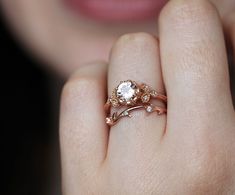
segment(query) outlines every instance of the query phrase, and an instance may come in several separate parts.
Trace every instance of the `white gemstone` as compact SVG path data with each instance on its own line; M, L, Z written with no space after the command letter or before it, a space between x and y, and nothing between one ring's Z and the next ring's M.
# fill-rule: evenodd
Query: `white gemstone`
M123 115L125 116L129 116L129 112L128 111L124 111Z
M118 86L117 91L117 96L124 99L126 101L132 100L130 99L133 98L135 94L135 90L136 86L135 85L134 86L132 82L128 81L122 83Z
M146 94L143 98L144 101L147 101L148 100L148 96Z
M146 94L145 93L142 97L142 102L146 103L147 102L150 100L150 95Z
M107 117L106 119L106 123L109 124L111 123L111 118Z
M147 106L146 111L150 113L153 111L153 107L151 106Z
M153 91L150 92L153 97L157 97L158 93L157 92L153 90Z

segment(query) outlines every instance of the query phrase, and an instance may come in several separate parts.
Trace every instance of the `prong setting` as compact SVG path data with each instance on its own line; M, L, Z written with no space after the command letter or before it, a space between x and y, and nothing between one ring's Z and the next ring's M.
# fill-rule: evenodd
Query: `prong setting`
M123 107L127 107L121 113L115 112L108 117L106 119L106 123L110 126L112 126L118 122L121 118L126 117L131 117L130 112L131 112L138 109L144 109L147 113L151 113L155 112L159 115L166 113L168 111L164 108L162 108L151 104L151 100L154 98L162 101L167 104L167 98L166 96L159 93L146 84L138 84L134 81L130 80L125 80L127 81L121 81L117 87L113 90L112 94L108 99L105 105L105 109L110 115L111 111L111 107L116 108Z

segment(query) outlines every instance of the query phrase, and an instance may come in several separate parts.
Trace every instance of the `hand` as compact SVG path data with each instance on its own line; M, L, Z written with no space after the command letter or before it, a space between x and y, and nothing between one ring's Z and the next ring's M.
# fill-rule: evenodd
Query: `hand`
M194 0L190 1L177 0L169 2L162 12L159 21L159 41L150 35L143 33L125 35L120 38L112 49L108 70L105 63L95 63L79 69L65 85L62 96L60 128L63 187L64 194L73 195L99 194L104 195L141 194L180 195L203 194L210 195L235 194L235 115L229 85L228 65L221 23L215 8L205 0ZM159 116L153 113L148 115L143 111L134 111L131 118L124 118L117 124L109 129L105 122L106 115L103 108L106 98L106 71L108 76L107 82L108 94L118 85L119 81L129 79L149 84L158 91L162 92L166 91L168 98L168 114Z

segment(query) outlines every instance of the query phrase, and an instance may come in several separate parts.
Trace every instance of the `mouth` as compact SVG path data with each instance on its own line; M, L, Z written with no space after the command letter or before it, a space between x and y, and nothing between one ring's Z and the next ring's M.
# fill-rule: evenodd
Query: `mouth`
M152 20L156 18L165 4L167 3L167 0L64 0L67 5L76 13L81 14L90 18L101 21L110 22L137 22L141 21Z

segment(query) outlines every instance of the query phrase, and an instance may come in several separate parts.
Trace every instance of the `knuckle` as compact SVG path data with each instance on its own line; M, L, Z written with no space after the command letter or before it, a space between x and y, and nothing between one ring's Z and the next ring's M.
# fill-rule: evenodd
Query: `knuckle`
M67 82L64 86L62 92L62 103L66 104L65 105L74 101L85 101L90 92L96 88L96 83L95 78L94 78L87 76L73 75ZM91 90L86 90L89 89ZM77 102L76 104L78 104Z
M141 32L137 33L134 33L126 34L120 37L117 41L113 48L113 50L123 49L124 48L135 47L140 48L138 47L152 46L150 45L156 44L156 38L152 35L147 33Z
M160 23L165 23L163 22L168 21L172 24L173 28L182 28L182 27L194 24L204 24L209 20L215 17L215 13L217 16L217 12L214 6L209 2L205 0L195 0L191 1L183 0L177 0L175 1L170 1L163 9L160 15Z

